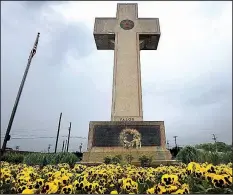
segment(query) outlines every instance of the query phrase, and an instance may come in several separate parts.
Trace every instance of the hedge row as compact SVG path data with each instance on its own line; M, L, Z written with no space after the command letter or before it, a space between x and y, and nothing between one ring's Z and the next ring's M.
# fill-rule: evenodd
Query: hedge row
M49 164L54 165L60 163L67 163L71 165L75 164L77 162L81 160L74 154L72 153L36 153L22 154L15 152L11 152L4 154L4 155L1 160L4 161L11 163L25 163L25 164L33 166L34 165L39 165L44 166Z
M176 157L177 160L181 160L184 163L195 162L202 163L207 162L215 165L222 164L226 164L232 162L233 162L233 160L232 151L230 150L225 152L209 151L201 150L194 148L196 147L188 146L187 146L182 149L181 150Z

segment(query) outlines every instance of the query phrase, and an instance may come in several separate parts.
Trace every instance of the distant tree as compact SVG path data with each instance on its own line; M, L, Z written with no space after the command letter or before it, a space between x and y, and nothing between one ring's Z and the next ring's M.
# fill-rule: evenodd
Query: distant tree
M182 147L174 147L170 149L169 149L173 158L175 158L179 152L181 149L182 151Z
M205 143L203 144L199 144L195 146L195 148L200 149L206 151L214 151L217 149L213 148L213 144L211 143Z
M215 144L217 148L218 152L228 152L232 150L232 145L229 145L223 142L216 142Z
M183 163L198 162L200 157L200 153L195 147L189 146L185 146L187 147L182 148L178 153L176 157L177 160L181 160Z
M188 163L193 161L201 163L206 162L211 163L215 165L223 163L227 164L225 163L233 162L232 155L232 146L230 145L228 145L222 142L218 142L214 143L207 143L196 145L195 147L189 146L184 147L181 151L179 151L176 157L177 160L181 160L184 163ZM216 150L217 147L217 152Z
M208 151L215 152L217 150L219 152L228 152L232 151L232 146L230 145L225 144L227 143L221 142L217 142L215 143L205 143L196 145L195 148L205 150L203 151Z

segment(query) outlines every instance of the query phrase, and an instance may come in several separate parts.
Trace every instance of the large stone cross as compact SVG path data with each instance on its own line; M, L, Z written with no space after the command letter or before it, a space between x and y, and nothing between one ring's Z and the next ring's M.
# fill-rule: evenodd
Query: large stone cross
M117 4L117 11L116 18L95 18L94 34L96 45L98 50L114 50L114 62L113 83L112 100L111 121L143 121L142 98L141 78L140 59L140 50L156 50L159 40L160 35L159 20L158 18L138 18L138 5L133 3L123 4Z

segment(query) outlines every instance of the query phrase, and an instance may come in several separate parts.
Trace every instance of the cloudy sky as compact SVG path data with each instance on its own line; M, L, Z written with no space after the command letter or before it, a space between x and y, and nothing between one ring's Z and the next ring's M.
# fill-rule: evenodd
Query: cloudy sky
M72 122L70 150L75 151L82 142L86 147L88 133L89 121L101 121L110 120L111 108L113 65L114 51L97 51L93 36L94 17L115 17L117 2L38 2L11 2L3 1L1 6L1 137L4 136L16 96L26 65L29 54L38 32L41 33L38 49L31 65L12 128L12 139L8 144L9 148L19 146L21 150L29 150L44 151L51 144L51 150L54 150L57 127L60 112L63 112L58 150L61 150L63 140L65 140L68 133L69 122ZM159 17L161 27L161 37L157 51L141 51L141 60L144 121L165 121L166 135L170 145L174 145L173 135L178 135L177 141L179 145L193 144L212 141L212 133L215 133L219 141L231 143L232 135L232 2L192 2L172 2L164 1L146 2L138 2L139 12L139 17Z

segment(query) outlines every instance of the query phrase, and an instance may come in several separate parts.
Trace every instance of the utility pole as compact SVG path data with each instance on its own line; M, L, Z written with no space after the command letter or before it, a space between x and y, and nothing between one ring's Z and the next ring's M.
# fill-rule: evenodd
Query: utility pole
M63 153L64 151L64 147L65 141L63 139L62 151Z
M67 147L67 151L68 153L69 145L70 137L71 125L71 121L70 123L68 137Z
M175 145L177 149L177 144L176 139L178 136L173 136L173 137L175 141Z
M19 147L21 146L16 146L16 150L19 151Z
M62 113L60 113L60 116L58 126L57 135L55 147L55 154L57 151L57 147L59 135L60 129L61 120L62 116Z
M82 148L82 142L79 147L80 152L81 154Z
M34 44L33 48L30 53L27 65L22 79L18 92L13 108L11 114L7 129L5 135L5 136L2 147L1 153L3 154L5 151L7 144L7 143L10 139L10 133L11 129L14 119L17 109L18 105L23 89L27 76L31 63L33 57L35 56L39 40L40 33L38 33Z
M167 140L167 146L169 150L169 140Z
M49 144L48 147L48 154L50 152L51 144Z
M216 149L216 153L218 151L217 148L217 138L215 134L212 134L213 136L212 140L213 139L214 140Z
M213 138L212 138L215 142L216 143L217 142L217 138L215 134L211 134L213 135Z
M65 140L65 142L64 153L67 149L67 140Z

